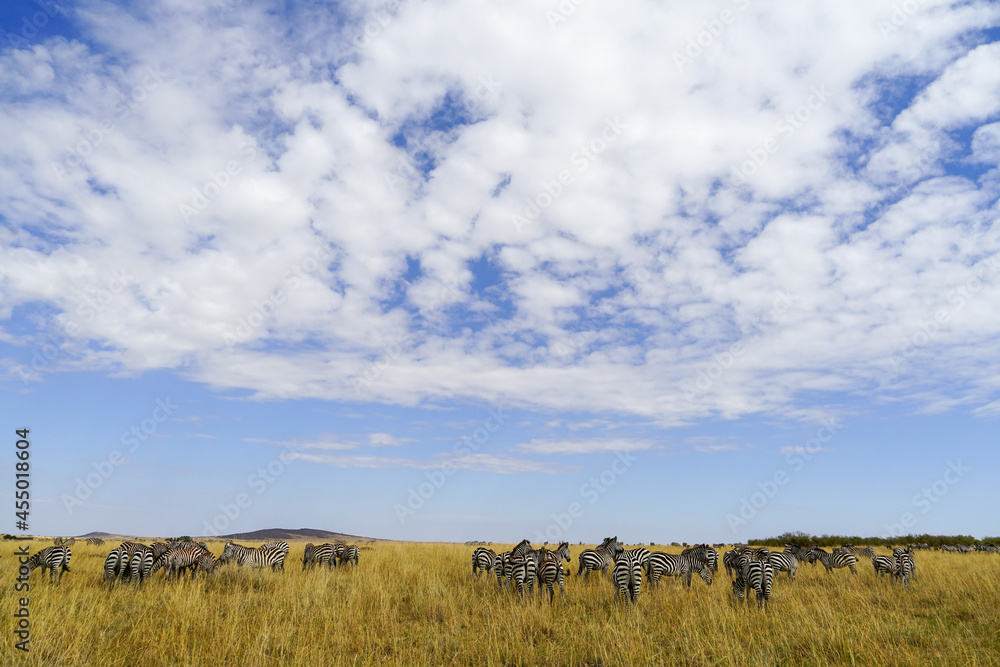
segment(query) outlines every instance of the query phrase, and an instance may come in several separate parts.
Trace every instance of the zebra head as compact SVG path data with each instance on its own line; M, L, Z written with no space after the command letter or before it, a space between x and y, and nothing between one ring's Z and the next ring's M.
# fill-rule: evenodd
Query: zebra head
M218 560L220 564L224 564L236 556L236 545L231 542L226 542L223 552L219 557Z
M557 549L552 552L567 562L571 562L568 542L562 542Z
M705 562L697 558L695 562L699 565L697 572L707 585L712 585L713 581L711 570Z

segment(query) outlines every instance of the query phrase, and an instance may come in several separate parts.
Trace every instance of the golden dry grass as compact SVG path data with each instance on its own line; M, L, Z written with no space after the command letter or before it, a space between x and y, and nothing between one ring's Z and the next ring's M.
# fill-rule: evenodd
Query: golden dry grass
M827 576L821 566L802 565L795 583L783 575L776 580L768 613L735 603L723 568L710 588L696 578L690 591L667 578L655 592L644 587L636 611L615 603L610 579L596 576L588 584L574 574L580 547L574 546L566 603L528 600L498 590L495 578L471 580L471 548L462 545L379 542L362 549L359 569L301 572L302 543L293 545L283 573L244 570L232 565L202 581L164 581L161 574L139 591L123 585L110 592L101 584L103 559L114 544L92 546L74 543L71 570L56 588L37 569L30 579L31 651L26 655L14 649L10 632L4 645L5 664L52 665L421 665L1000 665L1000 556L918 552L919 576L907 591L875 578L869 561L862 559L857 578L844 569ZM16 575L15 542L0 544L3 610L10 628L17 595L12 588ZM52 542L31 542L31 553ZM222 544L211 544L217 555Z

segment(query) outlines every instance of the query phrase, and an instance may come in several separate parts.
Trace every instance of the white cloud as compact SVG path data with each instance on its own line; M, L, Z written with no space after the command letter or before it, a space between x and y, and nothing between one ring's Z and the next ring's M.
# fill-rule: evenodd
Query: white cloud
M303 452L293 452L282 456L283 460L301 460L343 468L410 468L423 470L440 469L447 463L459 470L508 474L526 473L553 474L575 472L579 468L544 462L487 454L468 454L461 456L443 456L433 460L421 460L403 457L393 457L373 455L343 455L315 454Z
M534 439L529 442L516 445L514 449L521 452L536 454L587 454L609 452L643 451L655 448L656 444L646 441L621 438L615 439L605 439L595 438L584 440L550 440Z
M958 306L954 294L997 252L997 181L947 173L946 157L972 150L974 159L995 163L995 123L1000 104L995 44L969 45L979 29L999 22L997 4L926 2L894 33L879 32L893 8L862 2L749 4L721 1L669 7L629 0L612 5L589 2L553 30L537 2L404 3L374 39L359 51L352 44L373 4L353 3L337 18L320 9L292 10L280 21L261 4L216 11L194 2L151 3L140 18L109 4L88 5L77 12L90 42L50 40L0 54L0 89L11 102L0 108L0 213L0 340L16 342L25 353L4 371L30 383L38 331L54 332L66 341L46 370L87 368L126 373L169 368L214 387L250 389L256 398L315 398L423 405L460 399L540 409L632 414L675 425L709 415L800 414L806 393L847 391L883 400L907 397L936 406L960 396L985 404L994 401L1000 382L981 359L1000 356L1000 326L992 310L1000 289L992 273ZM723 9L737 9L735 20L680 72L674 59ZM915 357L893 364L905 342L943 307L950 317ZM767 309L779 289L796 296L793 306L758 336L739 332ZM439 129L425 123L447 97L476 123ZM744 347L705 389L685 390L736 342ZM485 256L497 267L497 283L478 291L468 264ZM531 202L547 202L536 219L519 231L510 220ZM732 169L756 165L742 186L729 185ZM522 445L587 450L587 440ZM350 449L355 442L314 442L312 449ZM611 139L601 134L617 116L625 127ZM955 128L975 130L970 145L959 145ZM422 272L404 283L408 257ZM572 177L552 198L561 171ZM204 207L186 220L181 206Z

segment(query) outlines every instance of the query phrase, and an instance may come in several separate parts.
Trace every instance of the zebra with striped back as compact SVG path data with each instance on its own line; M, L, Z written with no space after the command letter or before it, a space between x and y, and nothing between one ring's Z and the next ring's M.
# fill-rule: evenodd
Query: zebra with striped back
M505 588L507 582L506 575L510 558L510 552L502 552L496 555L496 561L494 569L497 578L498 588L502 589Z
M755 591L759 608L767 609L774 577L774 571L768 560L747 559L744 564L740 575L733 583L733 590L737 599L743 601L745 593L749 593L751 589ZM745 596L749 604L749 595Z
M278 549L283 550L287 557L290 548L288 541L272 541L264 544L261 548L272 549Z
M257 548L252 548L236 544L232 542L227 542L218 560L221 565L234 559L240 565L246 567L270 567L274 570L282 569L286 553L283 549L264 546Z
M716 573L718 569L719 554L715 549L707 544L702 544L687 548L683 550L681 555L689 555L702 560L706 562L712 573Z
M121 569L125 566L125 549L120 546L113 549L106 558L104 568L104 581L109 584L109 587L113 587L116 582L119 578Z
M131 565L133 557L136 553L150 548L146 545L141 543L129 541L123 541L117 548L121 550L120 561L120 565L118 569L118 576L120 581L123 582L133 579Z
M326 565L328 570L337 567L338 553L343 553L343 549L337 550L337 545L329 543L325 543L314 547L314 560L313 565Z
M617 553L612 571L612 575L615 586L615 600L621 598L634 607L636 605L642 582L642 569L644 563L640 562L641 554L639 549L627 551L623 550Z
M530 567L526 573L529 592L532 590L537 580L539 596L542 594L542 584L545 583L550 592L554 596L552 585L558 581L562 589L565 573L562 566L563 561L571 562L568 542L562 542L554 551L543 547L526 553L524 557L534 560L534 573ZM543 574L547 577L547 582L541 579ZM556 564L554 568L549 564Z
M894 573L894 578L899 579L904 587L909 584L911 577L915 577L916 567L912 548L908 547L906 549L898 548L893 549L896 566Z
M562 566L562 558L549 556L559 553L558 549L556 552L548 552L537 567L537 571L536 576L540 595L542 591L542 585L544 584L550 594L550 605L554 600L554 584L558 583L563 603L565 599L564 581L565 573ZM567 555L566 560L570 560Z
M521 556L514 556L512 552L504 561L503 565L504 571L504 578L503 587L506 587L507 582L513 581L521 597L525 598L525 590L530 593L535 582L537 571L536 561L532 558Z
M145 547L142 549L135 550L129 560L129 573L132 583L137 586L141 586L151 573L155 561L154 550L150 547Z
M496 567L497 561L497 554L493 551L485 547L477 547L472 555L472 573L474 577L478 579L481 574L485 573L488 575Z
M41 567L43 572L49 570L50 582L58 585L61 581L62 573L70 571L69 566L71 555L71 549L66 545L46 547L28 558L22 567L27 566L29 575L36 568Z
M897 563L896 558L892 556L876 555L871 560L876 576L880 578L884 574L890 575L890 580L894 580Z
M346 562L351 564L352 570L357 567L359 558L359 547L355 545L346 545L341 554L340 553L338 564L343 566Z
M768 560L776 575L783 571L787 572L789 580L794 580L798 567L798 560L794 555L774 552L769 555Z
M817 560L823 564L826 569L827 574L831 573L833 569L848 567L853 575L857 574L856 564L859 560L853 553L841 551L836 551L832 553L822 552L817 553ZM811 550L815 554L815 550Z
M635 547L637 548L625 551L638 561L641 566L645 566L651 556L651 551L643 547Z
M593 549L584 550L578 557L579 564L578 575L583 574L586 581L589 581L589 575L591 571L600 570L606 574L611 566L614 562L619 552L623 551L623 547L618 543L617 537L611 537L604 540L601 545Z
M658 552L653 552L645 564L645 571L651 587L657 587L660 576L673 576L680 577L683 585L687 588L691 588L692 574L696 573L710 586L713 582L711 570L706 561L691 554L683 554L677 555Z

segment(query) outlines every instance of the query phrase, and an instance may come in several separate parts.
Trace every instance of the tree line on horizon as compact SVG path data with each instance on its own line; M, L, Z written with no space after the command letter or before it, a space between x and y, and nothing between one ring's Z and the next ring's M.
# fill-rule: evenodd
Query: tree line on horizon
M833 547L847 544L869 546L887 546L911 543L926 544L933 548L939 548L942 544L972 546L979 544L1000 544L1000 537L985 537L979 540L970 535L932 535L928 534L897 536L888 538L833 535L825 534L821 536L813 535L799 531L790 531L774 537L748 540L748 544L764 546L782 546L789 544L802 547L807 546Z

